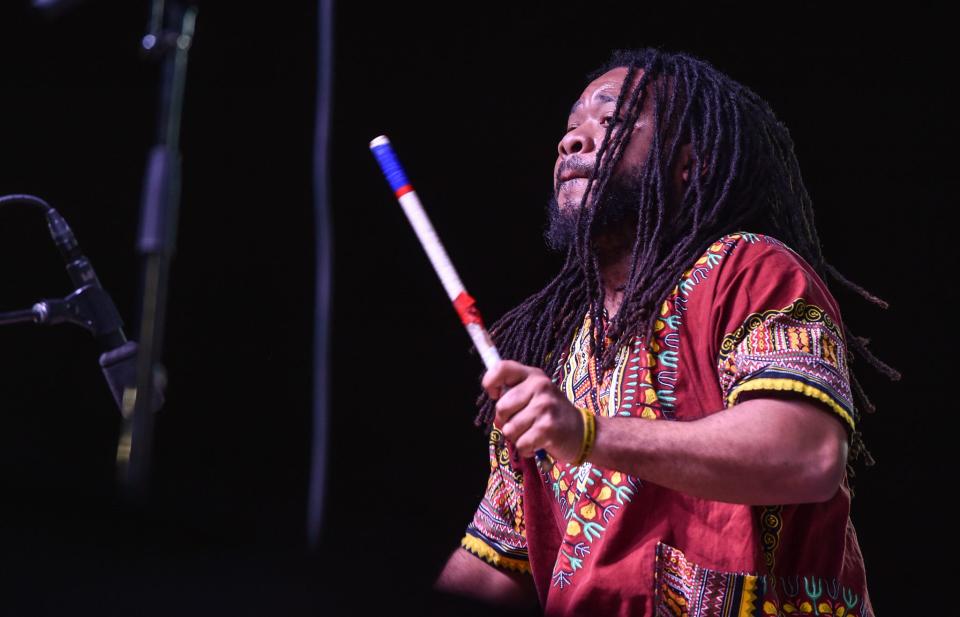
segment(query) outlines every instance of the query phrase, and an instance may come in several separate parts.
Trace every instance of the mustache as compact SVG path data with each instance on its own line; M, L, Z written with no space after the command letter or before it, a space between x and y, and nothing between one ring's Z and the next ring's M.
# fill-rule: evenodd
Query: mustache
M561 163L555 175L555 186L560 185L560 179L566 172L572 172L577 175L589 178L593 171L593 164L589 163L581 157L573 155Z

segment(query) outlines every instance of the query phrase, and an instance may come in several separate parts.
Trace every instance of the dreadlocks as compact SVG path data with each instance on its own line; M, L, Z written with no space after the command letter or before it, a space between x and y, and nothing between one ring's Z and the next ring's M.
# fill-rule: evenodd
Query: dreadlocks
M684 54L645 49L618 52L591 79L617 67L628 69L612 117L622 119L608 125L578 210L575 234L558 275L543 288L504 315L490 331L502 355L553 374L576 328L582 323L584 306L592 317L591 347L604 368L612 366L619 351L636 335L650 336L658 309L686 268L719 237L743 229L781 239L810 264L825 281L827 276L873 303L886 308L886 303L844 277L824 260L815 226L811 201L802 180L791 137L765 101L749 89L727 77L707 63ZM634 235L628 276L620 309L608 323L603 317L605 293L594 238L597 216L615 169L631 137L633 128L649 96L653 117L653 142L645 163L639 171ZM691 178L678 204L668 202L673 187L668 181L682 144L690 144ZM849 359L861 358L893 381L900 374L874 356L867 347L867 340L853 335L846 326ZM493 417L493 401L481 393L476 424L489 427ZM857 406L872 412L874 408L856 378L850 375ZM851 440L851 461L864 454L868 465L874 464L857 431Z

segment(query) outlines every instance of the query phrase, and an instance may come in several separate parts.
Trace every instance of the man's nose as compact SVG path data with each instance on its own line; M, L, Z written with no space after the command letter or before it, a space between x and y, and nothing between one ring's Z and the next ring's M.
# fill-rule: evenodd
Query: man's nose
M575 154L581 154L593 151L595 147L595 142L592 136L583 127L579 127L565 134L558 144L558 151L561 156L567 156Z

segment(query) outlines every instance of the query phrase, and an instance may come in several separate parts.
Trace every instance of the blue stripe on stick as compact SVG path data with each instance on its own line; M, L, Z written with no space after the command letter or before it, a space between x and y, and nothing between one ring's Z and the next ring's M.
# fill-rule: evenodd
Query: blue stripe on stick
M393 150L391 144L387 143L374 146L371 150L379 164L392 190L396 191L409 183L404 171Z

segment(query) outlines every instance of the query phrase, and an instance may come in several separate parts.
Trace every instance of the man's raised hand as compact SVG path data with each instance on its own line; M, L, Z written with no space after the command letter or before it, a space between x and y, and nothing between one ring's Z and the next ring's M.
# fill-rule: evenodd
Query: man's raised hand
M483 376L482 385L490 397L496 401L494 424L515 447L520 456L529 457L542 448L558 460L570 462L576 458L580 450L583 432L583 420L581 414L541 369L524 365L510 360L504 360L499 362Z

